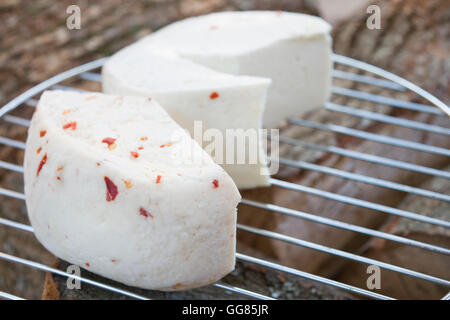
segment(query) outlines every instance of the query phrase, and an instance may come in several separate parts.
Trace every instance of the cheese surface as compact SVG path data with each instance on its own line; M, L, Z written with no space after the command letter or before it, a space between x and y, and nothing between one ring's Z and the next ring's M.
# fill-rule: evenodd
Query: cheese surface
M190 18L174 23L140 40L148 46L158 45L170 48L185 58L224 73L270 78L272 82L264 115L264 126L269 127L277 126L282 120L322 106L329 96L331 77L331 48L330 25L318 17L297 13L266 11L245 11L241 12L223 12Z
M148 289L167 290L182 290L213 283L234 269L235 256L236 207L241 197L230 176L208 156L169 115L153 100L141 97L124 97L92 93L82 94L74 92L46 91L42 96L30 125L25 154L24 169L26 203L30 220L37 237L44 246L55 255L90 271L126 284Z
M171 24L146 37L141 41L152 42L174 49L184 55L192 54L198 56L236 56L259 50L286 40L309 40L320 37L329 33L331 28L329 24L319 17L297 13L270 11L244 11L234 12L230 11L209 14L185 19Z
M223 12L185 19L163 28L115 54L105 65L102 72L103 91L107 93L151 96L158 100L175 120L192 134L193 120L205 121L205 128L217 128L221 130L228 128L257 129L263 126L270 128L276 127L285 119L322 106L329 96L331 73L331 49L330 26L320 18L302 14L267 11L246 11L240 12ZM224 165L240 189L269 185L267 168L263 161L247 167L242 165ZM219 96L213 101L207 100L214 91ZM228 106L225 108L213 108L218 103ZM256 148L261 148L261 141Z

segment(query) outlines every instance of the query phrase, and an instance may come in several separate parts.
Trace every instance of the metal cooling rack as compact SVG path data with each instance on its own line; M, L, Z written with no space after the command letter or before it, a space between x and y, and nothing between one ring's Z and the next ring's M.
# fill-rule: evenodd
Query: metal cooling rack
M332 76L336 79L343 79L397 91L409 90L429 101L431 106L335 86L331 87L333 94L376 103L445 117L450 115L450 108L434 96L408 81L389 72L363 62L339 55L333 55L334 64L346 65L377 76L369 76L335 69ZM30 120L7 114L21 105L33 107L37 104L36 97L45 89L80 90L59 84L69 78L78 78L85 81L101 81L100 74L94 71L103 65L107 58L103 58L74 68L53 77L33 87L17 97L0 109L0 120L24 127L29 125ZM269 203L264 203L243 199L242 204L329 226L411 246L449 256L450 249L363 227ZM274 232L240 224L236 227L243 231L323 252L332 255L389 270L435 283L446 288L450 287L450 281L412 270L344 251ZM446 228L450 228L450 221L428 217L420 214L330 192L271 178L272 185L380 212ZM377 155L368 154L328 145L322 145L280 136L280 142L309 149L338 155L355 159L443 178L450 179L450 172L404 162ZM280 158L280 164L327 174L356 181L450 202L450 195L435 192L423 189L301 161ZM328 131L401 147L413 150L433 153L450 157L450 150L438 147L372 133L332 124L325 124L296 119L287 119L293 124ZM245 262L314 281L360 295L375 299L395 299L374 292L241 253L236 253L236 259ZM328 110L362 118L435 133L450 136L450 129L395 117L328 102L324 106ZM76 276L37 262L0 252L0 259L19 264L43 271L77 279L91 285L136 299L151 299L151 298L82 277ZM219 282L211 285L221 288L229 293L242 295L256 299L273 299L256 292ZM27 232L34 232L31 226L0 217L0 225L17 229ZM25 143L0 136L0 144L25 149ZM0 195L25 200L24 194L0 187ZM23 169L21 165L0 161L0 168L23 173ZM0 298L11 299L23 299L8 293L0 291ZM450 300L450 292L441 299Z

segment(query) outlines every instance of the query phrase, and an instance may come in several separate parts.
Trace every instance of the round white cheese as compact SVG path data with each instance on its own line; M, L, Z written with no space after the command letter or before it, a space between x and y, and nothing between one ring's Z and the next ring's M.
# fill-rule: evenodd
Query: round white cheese
M288 117L295 116L312 109L321 107L330 95L331 72L331 38L329 34L331 26L321 18L304 14L276 11L243 11L241 12L220 12L186 19L169 25L141 40L142 44L150 47L155 45L168 48L182 57L220 72L237 75L244 75L268 78L272 80L264 115L264 126L272 128Z

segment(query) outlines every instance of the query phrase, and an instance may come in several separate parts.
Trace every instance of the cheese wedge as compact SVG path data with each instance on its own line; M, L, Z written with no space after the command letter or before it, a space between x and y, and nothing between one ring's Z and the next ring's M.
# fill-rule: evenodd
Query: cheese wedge
M191 18L174 23L150 35L115 54L105 65L102 72L103 91L107 93L151 96L158 100L175 120L193 135L193 120L203 120L205 129L211 128L223 131L228 128L259 129L263 120L264 127L272 128L287 118L321 106L328 98L330 89L331 49L330 26L322 19L302 14L266 11L249 11L245 12L222 12ZM263 156L257 164L247 166L240 164L230 164L223 166L241 189L269 185L268 172ZM262 147L261 140L257 146L249 146L254 150Z
M167 290L180 290L206 285L219 279L234 269L235 259L236 208L241 196L229 175L211 159L161 107L156 101L141 97L126 97L89 93L85 94L63 91L46 91L42 96L30 125L25 154L24 169L26 203L30 220L39 241L55 255L90 271L125 284L148 289Z

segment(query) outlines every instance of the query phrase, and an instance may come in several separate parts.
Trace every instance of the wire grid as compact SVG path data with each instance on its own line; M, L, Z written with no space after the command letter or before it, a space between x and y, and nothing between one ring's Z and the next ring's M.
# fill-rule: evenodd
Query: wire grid
M433 105L426 105L345 88L332 86L332 93L352 98L445 117L450 115L450 108L434 96L408 81L382 69L354 59L334 54L333 59L334 63L352 67L379 76L375 77L335 69L332 74L335 79L343 79L397 91L410 90L429 101ZM59 74L35 86L17 97L0 109L1 120L20 126L28 127L30 120L7 114L22 104L32 107L37 105L36 96L46 89L79 90L74 88L60 85L59 83L70 78L78 77L83 80L101 82L101 75L94 71L101 67L108 58L101 58ZM242 204L325 225L426 250L449 256L450 249L351 224L309 213L272 204L243 199ZM412 270L344 251L274 232L245 225L238 224L237 229L246 232L327 253L332 255L385 269L435 283L446 288L450 287L450 281ZM396 216L446 228L450 228L450 221L438 219L416 213L289 182L271 178L271 184L286 189L304 193ZM281 136L279 142L314 150L382 165L443 178L450 179L450 172L370 154L363 153L333 146L317 144ZM440 200L450 202L449 195L323 166L308 162L281 158L280 164L323 173L343 178ZM287 120L292 124L333 132L418 151L433 153L449 157L450 150L407 140L380 135L338 125L317 123L305 120L291 118ZM235 253L238 260L342 289L352 293L375 299L393 300L394 298L364 289L241 253ZM413 121L327 102L325 108L331 111L343 113L361 118L449 136L450 132L449 128ZM135 299L149 299L151 298L83 277L76 276L37 262L0 252L0 259L70 278ZM256 299L274 299L268 296L242 288L218 282L211 285L233 293ZM18 229L27 232L34 232L31 226L0 217L0 225ZM0 136L0 144L24 149L26 143ZM0 188L0 195L25 200L24 194L11 190ZM16 164L0 161L0 168L23 173L23 167ZM0 297L6 299L23 299L9 293L0 291ZM441 299L450 300L450 292Z

